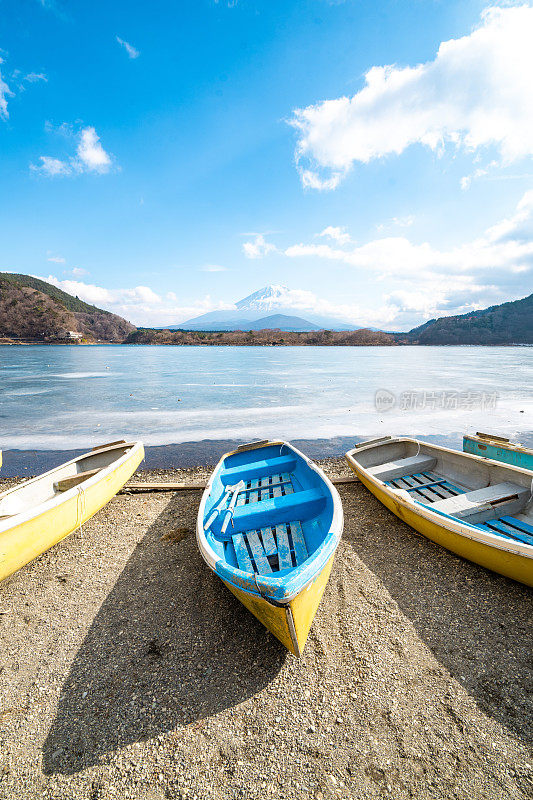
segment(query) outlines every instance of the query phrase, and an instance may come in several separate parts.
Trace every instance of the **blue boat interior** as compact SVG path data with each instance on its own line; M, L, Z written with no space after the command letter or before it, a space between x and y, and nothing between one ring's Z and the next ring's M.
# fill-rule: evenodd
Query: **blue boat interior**
M205 505L204 530L209 545L230 567L254 574L279 577L286 575L304 564L322 544L329 531L333 515L333 498L321 475L312 469L304 458L285 445L276 444L252 449L243 449L226 457L216 472L209 497ZM225 519L228 527L223 530Z
M427 471L420 473L416 473L387 481L385 481L386 485L409 492L412 498L420 502L430 509L432 504L441 500L467 493L467 489L455 485L435 472ZM517 518L510 516L494 517L496 518L487 520L483 523L473 523L478 529L509 539L522 542L533 546L533 526Z

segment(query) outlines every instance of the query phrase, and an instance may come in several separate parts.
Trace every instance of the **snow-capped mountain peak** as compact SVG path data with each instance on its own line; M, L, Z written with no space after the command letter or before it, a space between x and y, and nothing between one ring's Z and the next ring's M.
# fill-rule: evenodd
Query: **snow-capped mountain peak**
M280 285L268 285L253 293L239 301L234 305L241 311L270 311L281 306L285 307L290 305L290 296L291 292L287 287Z

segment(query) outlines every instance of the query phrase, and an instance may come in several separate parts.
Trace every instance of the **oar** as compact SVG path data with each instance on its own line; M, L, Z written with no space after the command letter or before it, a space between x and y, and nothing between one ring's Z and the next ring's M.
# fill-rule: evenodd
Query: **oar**
M221 534L224 534L231 519L233 515L233 511L237 500L238 494L244 489L245 485L242 479L235 487L233 493L229 506L225 514L225 517L221 529Z
M235 490L235 486L228 485L222 498L216 507L214 508L204 526L204 531L207 531L218 515L220 511L225 504L227 500L229 495Z

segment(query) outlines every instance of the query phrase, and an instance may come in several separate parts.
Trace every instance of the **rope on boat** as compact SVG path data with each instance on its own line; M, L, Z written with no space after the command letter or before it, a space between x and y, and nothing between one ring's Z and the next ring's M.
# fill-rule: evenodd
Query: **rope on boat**
M81 485L78 485L77 490L76 513L76 529L79 529L82 536L83 536L83 521L86 511L86 501L84 489Z

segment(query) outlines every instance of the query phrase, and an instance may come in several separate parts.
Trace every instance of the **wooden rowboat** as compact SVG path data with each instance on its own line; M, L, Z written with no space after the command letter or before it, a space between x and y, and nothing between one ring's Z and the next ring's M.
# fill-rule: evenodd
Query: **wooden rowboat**
M305 456L289 444L282 441L264 441L243 446L223 456L210 478L200 504L197 523L197 541L202 557L236 597L296 656L300 656L329 577L336 548L342 534L343 514L338 492L320 469Z
M476 456L402 437L363 442L345 455L347 462L367 488L392 512L426 537L465 558L515 580L533 587L533 532L532 471L498 463Z
M141 442L120 442L98 448L0 494L0 580L4 579L63 539L89 519L115 495L135 471L144 456L144 448Z
M533 470L533 450L523 446L519 443L512 443L509 439L486 433L477 432L475 435L464 435L463 440L463 451L472 454L524 468L529 470Z

